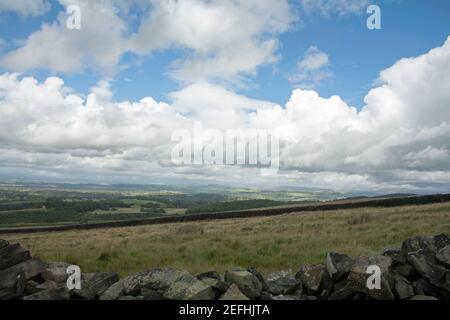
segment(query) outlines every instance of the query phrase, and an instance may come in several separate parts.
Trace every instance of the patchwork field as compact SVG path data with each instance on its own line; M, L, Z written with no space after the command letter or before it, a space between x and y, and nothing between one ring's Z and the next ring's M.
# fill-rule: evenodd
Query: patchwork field
M47 261L65 261L79 265L84 272L113 270L125 275L151 267L164 266L180 267L194 273L207 270L223 271L232 266L254 266L263 272L285 269L297 269L300 265L322 262L327 251L343 252L353 256L376 253L386 247L399 246L403 240L411 236L444 233L450 234L450 202L438 204L387 208L371 208L344 210L294 213L279 216L155 225L121 228L30 234L6 235L0 236L11 242L19 242L32 251L33 255Z

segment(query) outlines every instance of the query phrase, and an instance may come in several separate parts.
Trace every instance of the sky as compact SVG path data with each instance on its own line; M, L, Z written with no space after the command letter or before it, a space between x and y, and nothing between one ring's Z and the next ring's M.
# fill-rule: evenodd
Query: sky
M100 0L0 0L0 179L7 181L15 178L104 183L196 183L200 181L241 185L250 183L271 186L288 185L346 190L445 192L450 190L450 2L445 0L390 0L380 1L358 0ZM177 165L173 163L173 133L180 129L191 130L197 122L204 128L225 132L230 129L252 129L276 131L279 136L279 170L271 175L264 175L253 166ZM369 29L366 23L371 14L366 11L371 4L380 7L381 29ZM68 29L67 22L74 14L66 10L74 5L80 9L80 28Z

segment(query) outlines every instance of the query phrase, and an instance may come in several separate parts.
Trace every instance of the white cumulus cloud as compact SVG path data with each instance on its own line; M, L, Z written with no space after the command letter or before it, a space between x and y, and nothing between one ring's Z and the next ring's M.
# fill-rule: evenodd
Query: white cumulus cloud
M216 80L239 83L254 75L260 66L275 62L278 58L279 43L277 36L287 30L294 20L289 2L285 0L186 0L182 1L170 0L156 0L135 2L111 0L100 1L80 0L58 0L65 9L70 5L78 5L81 10L81 30L70 30L66 28L67 13L61 11L55 22L42 24L41 29L30 34L21 46L2 57L0 64L12 71L23 71L37 69L42 69L66 73L75 73L90 70L98 71L109 76L126 66L120 65L120 58L126 53L132 53L142 57L148 57L157 51L175 49L180 50L180 58L172 62L170 73L175 79L189 83ZM137 18L132 15L132 7L137 4L142 12L149 12Z
M86 97L66 87L59 77L51 77L42 82L15 74L0 75L0 162L4 168L24 168L28 171L71 174L91 172L94 176L141 177L149 176L229 180L234 181L263 181L267 183L293 183L302 185L385 190L408 190L427 187L442 190L450 187L450 77L450 37L444 44L420 56L401 60L380 73L380 85L370 90L365 99L365 106L359 111L337 96L323 98L314 90L295 89L285 106L248 98L216 85L205 83L193 84L171 94L169 102L159 102L149 97L136 102L115 102L107 80L96 85ZM171 133L178 128L191 129L198 120L206 128L222 130L229 128L279 129L281 165L279 174L265 181L254 168L210 166L174 167L170 160L172 147ZM311 69L317 68L322 63L310 63Z
M71 5L79 5L81 12L81 29L68 29L65 24L69 16L64 12L60 12L56 20L52 23L43 23L40 30L33 32L25 41L23 45L16 49L7 53L0 61L1 65L13 71L23 71L36 69L57 71L67 73L79 73L89 70L94 70L107 75L112 75L118 70L120 58L126 49L126 39L127 25L119 15L118 8L110 1L66 0L58 0L66 8Z
M175 63L172 67L172 75L177 79L188 82L200 82L212 79L232 79L254 73L259 66L276 61L278 45L277 35L287 30L293 20L288 1L284 0L256 0L234 1L230 0L218 1L192 0L181 1L169 0L154 0L152 9L142 23L139 30L132 40L133 45L132 50L140 54L147 54L156 49L178 48L186 50L186 58Z
M350 14L359 14L363 13L370 4L369 0L300 0L300 4L303 10L309 13L318 13L322 15L328 16L336 14L342 16Z
M293 84L300 87L307 88L313 88L319 85L322 81L327 79L333 77L333 72L329 69L330 63L328 54L325 53L315 46L310 46L301 59L297 63L296 70L292 73L287 76L288 80Z
M50 3L46 0L2 0L0 3L0 12L15 12L22 16L37 16L45 13L49 11L51 7Z

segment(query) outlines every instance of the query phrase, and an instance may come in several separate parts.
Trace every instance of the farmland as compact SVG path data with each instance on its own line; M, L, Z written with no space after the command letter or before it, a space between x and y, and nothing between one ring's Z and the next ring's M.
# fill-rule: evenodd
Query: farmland
M271 192L252 189L229 189L225 190L221 188L178 188L159 186L118 186L64 185L2 184L0 188L0 228L30 227L37 226L83 224L144 219L168 216L258 208L295 203L299 201L315 201L332 198L331 194L311 193L296 191L283 192L277 191Z

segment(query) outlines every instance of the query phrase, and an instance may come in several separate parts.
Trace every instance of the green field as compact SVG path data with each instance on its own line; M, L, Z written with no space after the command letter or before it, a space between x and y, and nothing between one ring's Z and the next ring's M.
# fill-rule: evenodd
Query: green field
M404 239L412 236L445 233L450 234L450 202L430 205L384 208L369 208L331 211L294 213L279 216L209 221L96 230L75 231L35 234L7 235L2 237L12 242L19 242L31 250L34 255L48 261L67 261L81 266L83 272L100 271L117 271L125 275L148 268L169 266L187 269L192 272L211 270L223 271L231 266L256 267L263 272L288 269L296 270L303 264L323 262L326 252L333 251L346 253L353 256L377 253L385 247L398 247Z
M191 190L168 190L164 187L149 187L141 186L139 190L120 188L107 190L105 186L83 186L78 186L71 188L65 185L45 185L41 186L29 185L18 186L12 185L1 185L0 190L0 229L5 228L29 226L44 226L64 224L80 224L153 218L168 215L178 215L247 209L265 207L292 203L294 202L274 200L279 198L285 193L284 199L293 199L291 192L273 191L275 192L261 191L254 189L231 190L214 189L209 193L202 189L191 188Z

